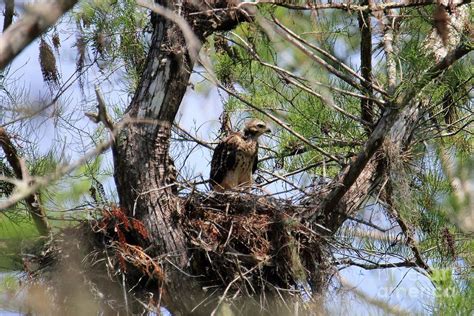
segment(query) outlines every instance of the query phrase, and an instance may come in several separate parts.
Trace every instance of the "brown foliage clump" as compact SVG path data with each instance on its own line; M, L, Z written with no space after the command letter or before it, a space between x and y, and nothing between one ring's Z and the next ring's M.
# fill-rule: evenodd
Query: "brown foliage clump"
M39 55L39 59L43 77L46 83L55 85L59 85L59 79L60 75L57 68L56 63L56 59L52 50L49 44L42 38L39 47L40 52Z

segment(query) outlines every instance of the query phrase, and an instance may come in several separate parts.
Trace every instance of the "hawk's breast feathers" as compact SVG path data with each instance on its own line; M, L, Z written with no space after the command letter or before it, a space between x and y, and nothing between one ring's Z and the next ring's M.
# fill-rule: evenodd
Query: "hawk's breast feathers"
M222 191L235 188L242 186L250 186L252 181L252 175L255 171L257 167L258 157L258 136L269 131L262 121L257 120L253 120L245 126L244 132L233 132L219 143L215 148L211 163L210 182L214 190L218 191Z

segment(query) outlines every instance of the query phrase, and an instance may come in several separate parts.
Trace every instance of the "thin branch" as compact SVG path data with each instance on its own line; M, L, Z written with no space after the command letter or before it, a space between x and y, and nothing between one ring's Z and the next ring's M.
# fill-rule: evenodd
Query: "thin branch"
M290 79L287 77L293 78L298 81L299 84L303 85L302 81L319 86L344 94L374 102L378 104L382 107L385 105L385 101L377 99L372 96L368 96L364 95L351 91L339 88L332 85L327 84L317 81L313 80L309 80L305 78L299 76L283 68L273 64L265 62L254 50L254 49L237 34L233 33L242 43L242 44L235 41L230 38L225 37L225 39L234 43L246 49L248 53L252 55L260 64L273 70L285 80ZM304 86L310 88L306 83Z
M327 2L329 3L305 2L308 4L296 4L295 2L276 0L257 0L250 2L242 2L236 7L246 7L262 5L273 5L288 8L286 9L305 11L313 11L333 9L338 9L349 12L370 12L383 11L389 9L394 9L416 7L435 4L438 2L434 0L400 1L402 2L391 2L380 4L375 4L359 5L348 2L349 3L339 3ZM471 0L464 0L455 4L456 6L471 3Z
M367 12L361 12L358 17L361 34L360 50L361 52L361 74L364 80L361 81L362 86L366 89L366 92L369 97L373 95L372 80L372 31L370 17ZM373 110L374 103L366 99L360 99L361 109L361 119L371 124L365 128L368 135L371 132L374 119L374 108ZM368 5L372 0L362 0L362 4Z
M96 85L95 88L96 97L98 102L98 113L86 112L85 115L91 119L94 123L97 123L102 122L105 126L107 128L111 131L113 132L114 128L114 124L112 120L108 114L106 109L107 107L104 99L100 91L100 89L98 85Z
M341 278L341 283L346 289L351 291L363 300L383 310L385 314L390 315L408 315L413 314L407 310L403 310L398 307L397 306L375 298L356 288L358 287L351 284L347 281Z
M318 63L332 73L349 84L361 91L364 91L364 87L362 87L350 77L340 72L321 58L310 51L303 45L305 45L313 49L338 65L352 76L386 96L386 92L380 87L371 81L369 82L364 78L348 66L334 56L324 50L302 38L285 26L274 17L273 20L285 33L281 32L278 28L274 28L274 30L287 40L294 45L309 57Z
M302 193L306 194L306 192L294 183L290 181L284 176L278 175L277 173L267 170L263 168L259 168L260 171L269 175L272 175L273 177L286 183L295 189L301 192ZM259 186L259 187L264 186L269 184L269 182L267 182L260 185Z
M453 136L455 135L466 128L466 127L470 126L474 123L474 119L471 119L469 120L455 130L451 132L445 133L439 133L438 135L434 135L433 138L440 138ZM472 118L472 115L468 115L463 118L462 119L463 120L467 118ZM451 126L455 126L455 124L452 124L448 125L448 129ZM461 119L455 122L457 123L462 120Z
M403 220L397 211L393 206L391 185L387 185L387 207L389 211L389 214L393 216L404 234L406 238L406 244L411 250L414 256L416 265L421 268L425 270L429 275L433 272L427 263L426 263L422 257L421 252L418 247L417 243L414 237L414 232L412 228Z
M52 2L38 3L27 7L27 11L25 16L9 27L0 38L0 70L5 68L20 52L36 38L57 22L61 16L65 14L69 10L76 4L77 0L59 0Z
M291 134L302 141L307 145L333 161L339 162L339 159L331 154L320 147L316 146L303 136L289 127L284 122L273 115L252 104L252 103L248 101L235 92L221 84L215 77L214 80L215 84L221 89L225 91L229 94L233 96L251 108L259 112L268 117L286 130Z
M277 181L280 180L281 177L286 178L293 176L306 171L320 166L323 165L323 162L321 161L306 166L304 167L285 174L277 177L276 176L272 179L267 180L266 182L261 185L268 185Z
M422 268L430 274L432 273L432 270L424 260L421 255L421 253L414 238L414 233L412 229L405 223L401 217L397 214L396 218L397 222L404 233L407 239L407 244L408 246L411 250L415 258L415 262L418 267Z
M181 133L183 137L188 138L192 141L208 149L213 150L213 147L210 143L196 137L192 135L187 131L178 125L179 124L174 123L173 125L177 131L178 134Z
M428 84L454 63L472 50L473 46L461 45L449 54L441 61L428 69L421 77L418 81L406 89L396 100L393 107L384 114L371 134L364 147L346 171L342 174L338 183L324 199L320 206L320 211L324 214L332 212L336 207L339 202L355 182L369 161L382 144L384 139L402 112L423 89ZM312 220L316 220L317 214L309 215Z
M366 264L351 260L352 259L346 259L342 260L333 262L333 264L338 265L352 266L356 266L362 268L366 270L387 269L388 268L398 268L402 267L409 268L415 268L419 266L416 262L410 261L405 261L390 263L370 264Z
M292 44L307 56L317 63L323 67L328 71L358 90L363 91L363 87L358 84L353 78L341 72L328 63L320 57L308 49L303 42L299 40L297 36L290 30L284 26L275 18L273 20L279 27L275 27L269 23L265 23L261 22L262 26L269 29L278 34L288 42ZM358 74L354 76L359 77L363 80Z
M383 233L385 233L390 230L392 229L392 227L388 228L384 228L380 227L377 225L367 221L351 216L346 214L344 214L347 218L348 219L353 221L373 228Z

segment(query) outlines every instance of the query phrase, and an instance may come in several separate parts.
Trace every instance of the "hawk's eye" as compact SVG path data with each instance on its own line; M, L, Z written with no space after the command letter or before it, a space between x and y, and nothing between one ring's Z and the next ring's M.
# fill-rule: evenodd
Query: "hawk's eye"
M261 123L260 123L256 125L258 126L256 127L261 128L265 128L265 125Z

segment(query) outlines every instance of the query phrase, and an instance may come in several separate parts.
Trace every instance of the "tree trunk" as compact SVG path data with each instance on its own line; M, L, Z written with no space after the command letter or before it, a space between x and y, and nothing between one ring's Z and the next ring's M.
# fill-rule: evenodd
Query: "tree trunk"
M177 36L171 37L172 30L178 31L170 22L156 17L152 43L141 82L123 121L126 126L120 130L114 148L115 178L121 205L130 215L143 221L160 253L179 254L176 262L182 266L185 262L185 247L182 230L173 220L173 213L178 211L176 201L171 184L174 180L173 167L168 155L169 143L172 122L185 92L192 67L189 57L186 53L184 40Z
M187 87L191 72L194 65L187 51L185 39L179 27L160 17L153 17L154 31L145 69L135 95L126 113L114 146L115 178L121 205L129 215L142 221L150 233L153 253L163 258L162 263L171 262L165 270L169 281L166 286L169 300L167 304L188 313L193 305L194 286L188 286L190 280L180 270L186 270L188 257L185 233L179 221L182 211L179 198L174 194L173 185L175 178L174 168L168 153L172 124ZM369 196L373 189L379 186L386 170L379 156L382 144L386 141L394 142L400 147L402 142L410 136L411 129L402 129L412 123L414 108L409 105L423 87L436 77L453 62L468 52L466 49L461 49L430 69L410 88L403 93L386 109L384 114L372 131L364 148L345 171L328 187L319 204L306 218L319 223L328 228L333 235L349 216L355 213ZM197 9L184 0L175 5L181 15L187 18L197 37L203 40L205 36L217 30L227 30L238 24L246 15L231 14L224 10L222 16L191 20L189 12ZM213 5L225 6L230 5L232 1L213 1ZM365 111L369 104L362 104ZM368 70L365 77L371 77ZM189 300L183 301L183 296Z
M162 263L170 263L165 270L169 281L166 286L167 305L187 314L200 298L194 298L193 282L182 272L188 262L185 235L179 221L181 211L180 200L175 194L174 185L176 176L173 163L168 153L172 124L185 93L194 63L190 57L182 31L177 25L162 17L154 15L152 19L154 30L145 68L133 99L122 121L122 127L117 136L113 147L115 170L114 174L121 205L129 215L142 221L150 234L150 241L154 249L152 253L163 259ZM221 18L216 17L217 21L211 19L188 21L196 36L201 39L217 30L229 29L246 19L242 12ZM192 10L203 9L194 7L186 1L174 1L174 8L166 1L161 1L162 5L185 16ZM214 5L227 6L227 1L215 1ZM209 27L213 22L213 28Z

